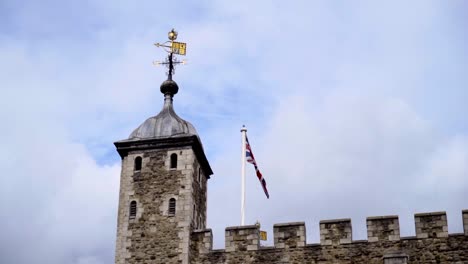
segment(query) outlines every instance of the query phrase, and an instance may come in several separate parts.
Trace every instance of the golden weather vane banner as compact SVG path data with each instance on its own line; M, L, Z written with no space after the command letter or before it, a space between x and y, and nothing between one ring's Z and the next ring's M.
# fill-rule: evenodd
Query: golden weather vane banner
M186 43L181 42L177 42L173 41L172 43L171 50L174 54L183 55L185 56L186 54Z

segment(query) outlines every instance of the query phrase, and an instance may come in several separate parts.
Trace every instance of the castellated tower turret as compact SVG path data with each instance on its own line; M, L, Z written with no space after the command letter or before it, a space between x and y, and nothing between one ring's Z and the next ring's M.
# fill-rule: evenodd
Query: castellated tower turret
M194 127L188 122L180 118L173 109L173 97L178 91L178 85L170 78L161 85L161 91L164 95L164 106L159 114L148 119L133 132L128 139L116 142L115 145L122 159L122 165L119 200L117 237L115 262L119 264L128 263L191 263L191 237L194 230L206 228L207 201L207 181L213 173L206 157L199 137Z

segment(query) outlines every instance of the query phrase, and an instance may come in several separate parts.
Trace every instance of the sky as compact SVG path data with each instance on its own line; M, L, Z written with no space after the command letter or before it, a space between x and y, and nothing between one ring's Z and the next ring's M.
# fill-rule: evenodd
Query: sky
M251 147L269 188L270 199L266 199L251 166L247 164L247 195L246 224L259 221L270 237L263 245L272 245L272 227L274 223L305 221L308 243L319 243L319 220L352 218L353 239L366 239L365 219L369 216L399 215L402 236L414 236L414 213L446 210L450 234L462 232L461 210L468 209L468 93L468 30L468 1L243 1L124 1L120 0L74 1L25 1L0 0L0 117L1 121L0 176L0 263L101 264L114 262L118 197L121 162L113 143L126 137L147 118L157 114L164 101L158 87L166 77L164 68L153 66L152 61L165 59L166 53L152 44L165 41L169 30L174 27L179 33L179 40L187 43L187 65L178 67L174 78L181 88L174 99L175 112L196 126L214 173L208 185L208 227L213 229L215 248L224 248L224 227L240 225L240 187L241 125L246 124Z

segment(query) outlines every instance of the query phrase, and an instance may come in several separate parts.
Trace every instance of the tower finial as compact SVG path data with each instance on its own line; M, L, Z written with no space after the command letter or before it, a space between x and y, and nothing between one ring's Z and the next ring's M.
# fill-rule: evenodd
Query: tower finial
M168 34L169 41L162 43L155 43L154 46L161 47L170 54L168 56L164 62L156 61L152 64L159 65L165 65L168 69L167 76L168 74L168 80L172 81L172 77L175 73L175 64L184 64L187 62L184 60L180 61L173 55L179 55L186 56L186 43L180 42L176 42L178 34L173 28Z
M155 61L153 64L158 65L165 65L168 69L167 75L168 79L161 84L160 90L166 97L166 95L171 99L178 91L178 86L176 82L172 80L172 77L175 73L175 65L180 64L185 64L185 60L179 61L175 55L186 55L186 43L180 42L176 42L178 34L173 28L168 34L169 41L162 43L163 44L157 43L153 44L158 47L162 47L165 51L169 53L168 56L164 62Z

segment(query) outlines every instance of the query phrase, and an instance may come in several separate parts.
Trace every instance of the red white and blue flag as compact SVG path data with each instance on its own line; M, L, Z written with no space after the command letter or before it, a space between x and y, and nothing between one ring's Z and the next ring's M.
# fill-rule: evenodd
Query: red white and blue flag
M257 178L258 178L264 191L267 198L269 198L269 194L266 186L266 182L258 168L258 167L253 154L248 140L247 135L246 136L246 159L249 163L253 164L256 171Z

